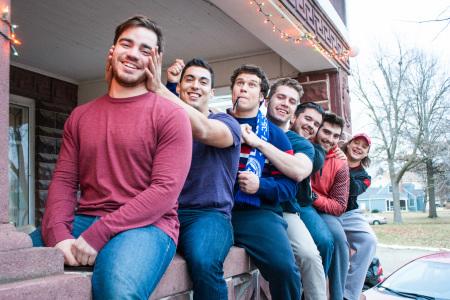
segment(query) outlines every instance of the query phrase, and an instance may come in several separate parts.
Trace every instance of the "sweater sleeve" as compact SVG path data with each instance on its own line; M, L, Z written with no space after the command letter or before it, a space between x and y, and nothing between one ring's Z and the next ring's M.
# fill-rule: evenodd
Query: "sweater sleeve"
M297 191L297 184L292 180L284 176L277 176L275 177L268 177L260 178L260 185L256 195L263 200L270 201L271 204L275 204L288 201L295 198Z
M45 245L49 247L55 246L58 242L68 239L73 239L72 232L72 226L77 199L76 194L78 189L79 179L78 152L78 142L76 128L73 113L67 120L64 126L63 141L48 193L45 211L42 222L42 235Z
M315 191L317 195L317 199L312 204L319 210L325 213L337 216L340 216L346 210L349 192L349 171L348 167L345 163L336 173L333 184L331 188L328 196L322 194Z
M350 197L356 197L365 192L370 185L371 183L371 177L369 176L365 170L363 172L359 172L356 174L352 174L354 173L350 172Z
M192 138L191 127L187 116L181 109L170 114L166 121L159 125L160 131L157 148L154 155L149 187L137 195L130 201L123 205L118 209L106 215L87 229L82 235L87 242L98 251L113 237L120 232L131 229L147 226L156 222L176 205L178 197L183 186L189 170L192 156Z

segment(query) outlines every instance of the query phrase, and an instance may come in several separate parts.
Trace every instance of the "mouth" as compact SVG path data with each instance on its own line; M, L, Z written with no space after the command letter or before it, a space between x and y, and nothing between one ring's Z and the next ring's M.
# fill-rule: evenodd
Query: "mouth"
M280 108L276 108L277 113L281 114L282 115L287 115L289 114L288 110L287 110Z
M140 68L137 65L127 61L123 61L125 62L122 62L122 65L127 69L136 70Z
M306 135L311 135L311 137L314 133L313 130L309 127L302 127L303 133L304 131Z
M188 92L187 94L190 100L196 100L200 98L202 96L198 93L194 92Z

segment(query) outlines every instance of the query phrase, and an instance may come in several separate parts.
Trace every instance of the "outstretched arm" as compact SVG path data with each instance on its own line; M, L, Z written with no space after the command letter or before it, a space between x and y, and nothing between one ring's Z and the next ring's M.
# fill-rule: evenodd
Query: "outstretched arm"
M251 127L247 124L242 124L241 129L243 141L251 147L254 148L258 148L271 163L283 174L296 182L300 182L311 174L312 168L312 162L304 153L296 153L292 155L282 151L271 144L261 139L253 132Z

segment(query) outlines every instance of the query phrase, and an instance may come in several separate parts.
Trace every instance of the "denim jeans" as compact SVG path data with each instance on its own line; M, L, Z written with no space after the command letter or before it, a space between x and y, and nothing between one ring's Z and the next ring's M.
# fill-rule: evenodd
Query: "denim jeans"
M252 259L264 278L269 282L269 287L272 299L275 300L300 299L302 291L300 273L295 261L293 251L290 244L287 233L287 223L281 216L272 211L257 208L253 209L232 212L232 221L236 246L243 247Z
M345 285L349 267L349 247L343 227L342 221L339 217L323 213L319 214L327 225L332 234L334 241L334 251L328 275L330 291L330 300L343 300ZM363 271L367 273L367 268Z
M162 230L150 224L149 226L128 230L118 234L109 241L101 250L96 258L92 280L93 299L143 299L147 300L158 283L174 256L176 247L174 241L166 234ZM99 218L83 215L76 215L73 224L73 228L72 235L76 238ZM39 229L30 234L34 247L44 246Z
M333 237L327 225L313 206L309 205L310 206L300 207L300 217L303 222L309 231L319 251L322 258L322 262L324 269L325 274L327 277L332 259L334 248L334 242Z
M223 263L233 243L232 228L230 218L223 213L211 210L199 210L179 209L180 233L178 248L180 252L185 258L191 278L193 282L194 300L207 300L211 299L224 300L228 299L227 286L223 276Z

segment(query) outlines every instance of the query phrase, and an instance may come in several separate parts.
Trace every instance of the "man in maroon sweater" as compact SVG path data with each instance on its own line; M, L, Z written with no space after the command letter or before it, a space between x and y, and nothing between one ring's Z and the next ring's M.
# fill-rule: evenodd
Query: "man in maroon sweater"
M108 94L76 108L65 123L63 142L49 190L42 226L42 241L38 233L31 234L34 244L54 247L63 251L66 265L95 265L92 281L94 299L148 299L174 255L178 237L177 200L189 170L192 152L192 134L189 120L183 109L147 90L145 83L147 77L152 78L151 57L162 51L162 33L158 25L146 17L134 16L117 27L114 40L114 50L111 58L112 78ZM77 189L81 189L81 197L77 199Z

